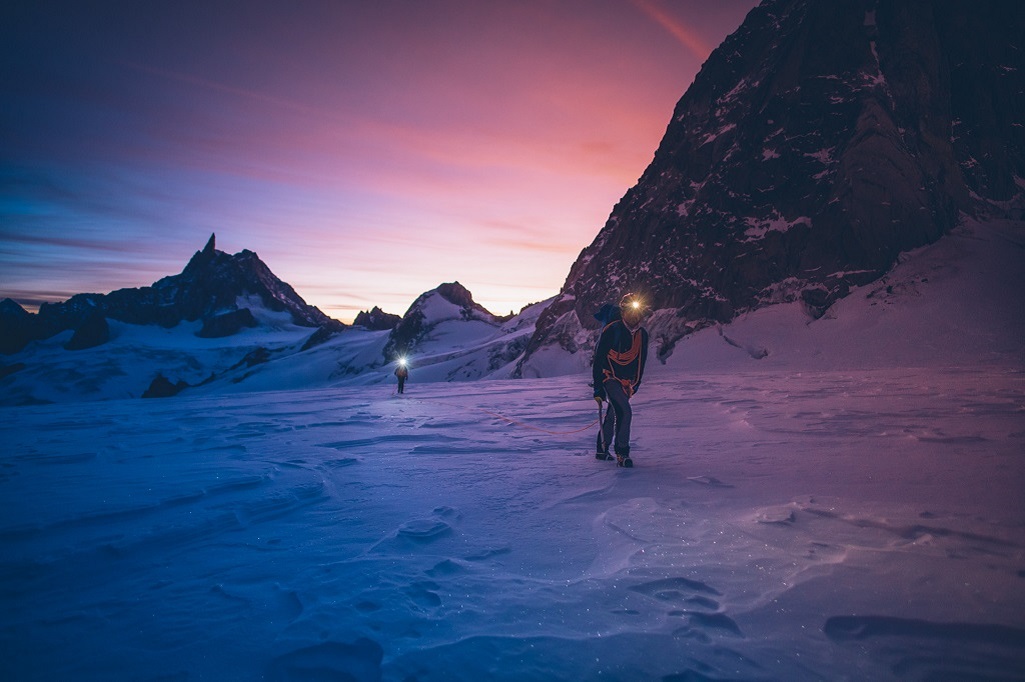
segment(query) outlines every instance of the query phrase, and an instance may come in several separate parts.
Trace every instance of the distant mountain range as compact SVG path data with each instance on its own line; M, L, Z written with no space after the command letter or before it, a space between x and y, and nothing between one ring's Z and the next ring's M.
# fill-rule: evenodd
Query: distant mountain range
M104 306L109 297L89 297L96 305L76 329L70 326L50 336L35 339L0 363L0 406L88 400L171 397L184 391L201 394L370 383L389 380L398 357L409 358L415 383L510 377L547 301L526 307L519 315L498 318L473 301L471 293L457 282L445 283L417 298L402 318L375 309L356 318L363 324L347 326L332 319L313 329L316 312L289 295L291 288L278 283L254 254L229 256L213 249L210 243L174 281L189 291L189 299L211 301L207 313L168 324L180 311L162 311L164 324L105 317L114 309ZM5 318L32 330L37 322L20 307L5 301L1 308ZM262 273L273 286L257 288L254 272ZM222 265L211 270L231 275L212 277L207 268L218 260ZM155 312L144 307L133 312L150 320Z
M62 399L61 382L75 382L74 364L59 352L120 348L136 333L123 325L148 326L224 343L202 345L205 360L190 363L180 339L165 360L147 366L146 385L158 374L177 390L224 384L274 387L270 382L341 380L365 375L373 382L400 355L416 355L421 367L414 377L449 380L495 377L542 377L586 369L595 333L594 310L628 291L643 294L653 311L647 323L654 343L653 356L664 362L687 336L772 304L799 304L810 323L854 289L882 278L906 251L934 242L968 218L1021 218L1025 209L1025 3L995 1L765 0L711 56L678 104L650 167L620 201L593 242L581 252L558 296L507 317L495 316L474 301L471 292L455 281L421 295L401 317L373 308L348 327L309 305L250 250L231 255L217 250L213 236L181 272L146 287L75 296L31 314L9 299L0 302L0 351L15 361L0 367L0 380L15 373L23 377L9 400L21 403ZM94 379L85 389L98 396L142 394L143 377ZM285 366L284 357L306 358L307 371L254 371L255 365ZM54 374L32 366L41 356L68 369ZM34 393L27 376L55 387L46 395Z
M201 337L229 336L242 328L256 326L256 321L246 304L255 297L260 305L272 311L287 311L296 325L315 327L327 326L337 328L342 326L302 299L291 286L277 278L254 252L246 250L233 255L216 250L213 234L205 247L194 255L181 273L163 278L148 287L119 289L108 294L79 294L61 303L42 305L37 314L31 315L8 298L0 304L0 338L4 338L0 352L14 353L31 340L46 339L68 329L79 331L77 342L69 342L70 350L92 347L108 341L105 319L141 325L154 324L169 328L185 321L202 321Z

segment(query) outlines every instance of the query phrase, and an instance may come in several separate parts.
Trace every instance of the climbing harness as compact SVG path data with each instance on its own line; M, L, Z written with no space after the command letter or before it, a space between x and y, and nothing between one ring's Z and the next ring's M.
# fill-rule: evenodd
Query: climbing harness
M635 361L641 353L642 339L640 332L636 330L631 333L631 345L628 350L621 352L614 350L609 350L607 355L608 367L601 369L606 382L612 378L621 384L628 398L633 396L634 386L639 382L640 366L636 367L637 376L630 378L620 377L616 371L616 367L625 368ZM608 324L602 331L603 334L610 327L619 321Z

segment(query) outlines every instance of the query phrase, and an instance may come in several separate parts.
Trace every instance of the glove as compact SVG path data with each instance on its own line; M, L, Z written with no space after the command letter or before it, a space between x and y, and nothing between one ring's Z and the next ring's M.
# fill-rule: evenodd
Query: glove
M600 406L603 402L603 397L599 396L595 395L597 396L594 396L594 399Z

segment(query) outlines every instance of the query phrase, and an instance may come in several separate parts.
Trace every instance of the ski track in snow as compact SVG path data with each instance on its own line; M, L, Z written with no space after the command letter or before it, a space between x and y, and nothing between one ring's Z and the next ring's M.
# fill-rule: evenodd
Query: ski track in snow
M377 387L8 408L0 413L4 449L0 466L2 600L0 628L6 679L307 679L315 673L355 680L708 679L918 679L969 674L1006 678L1025 671L1025 480L1025 392L1021 371L991 368L694 374L655 370L635 400L636 469L624 470L592 458L594 431L552 436L522 426L568 432L595 419L585 378L415 386L403 397Z

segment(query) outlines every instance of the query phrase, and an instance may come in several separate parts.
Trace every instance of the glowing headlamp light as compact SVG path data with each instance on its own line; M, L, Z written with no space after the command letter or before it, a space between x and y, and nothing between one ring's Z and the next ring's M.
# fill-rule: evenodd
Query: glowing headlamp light
M647 309L645 302L641 296L633 293L628 293L622 297L619 304L620 308L624 313L628 311L639 313L644 313Z

